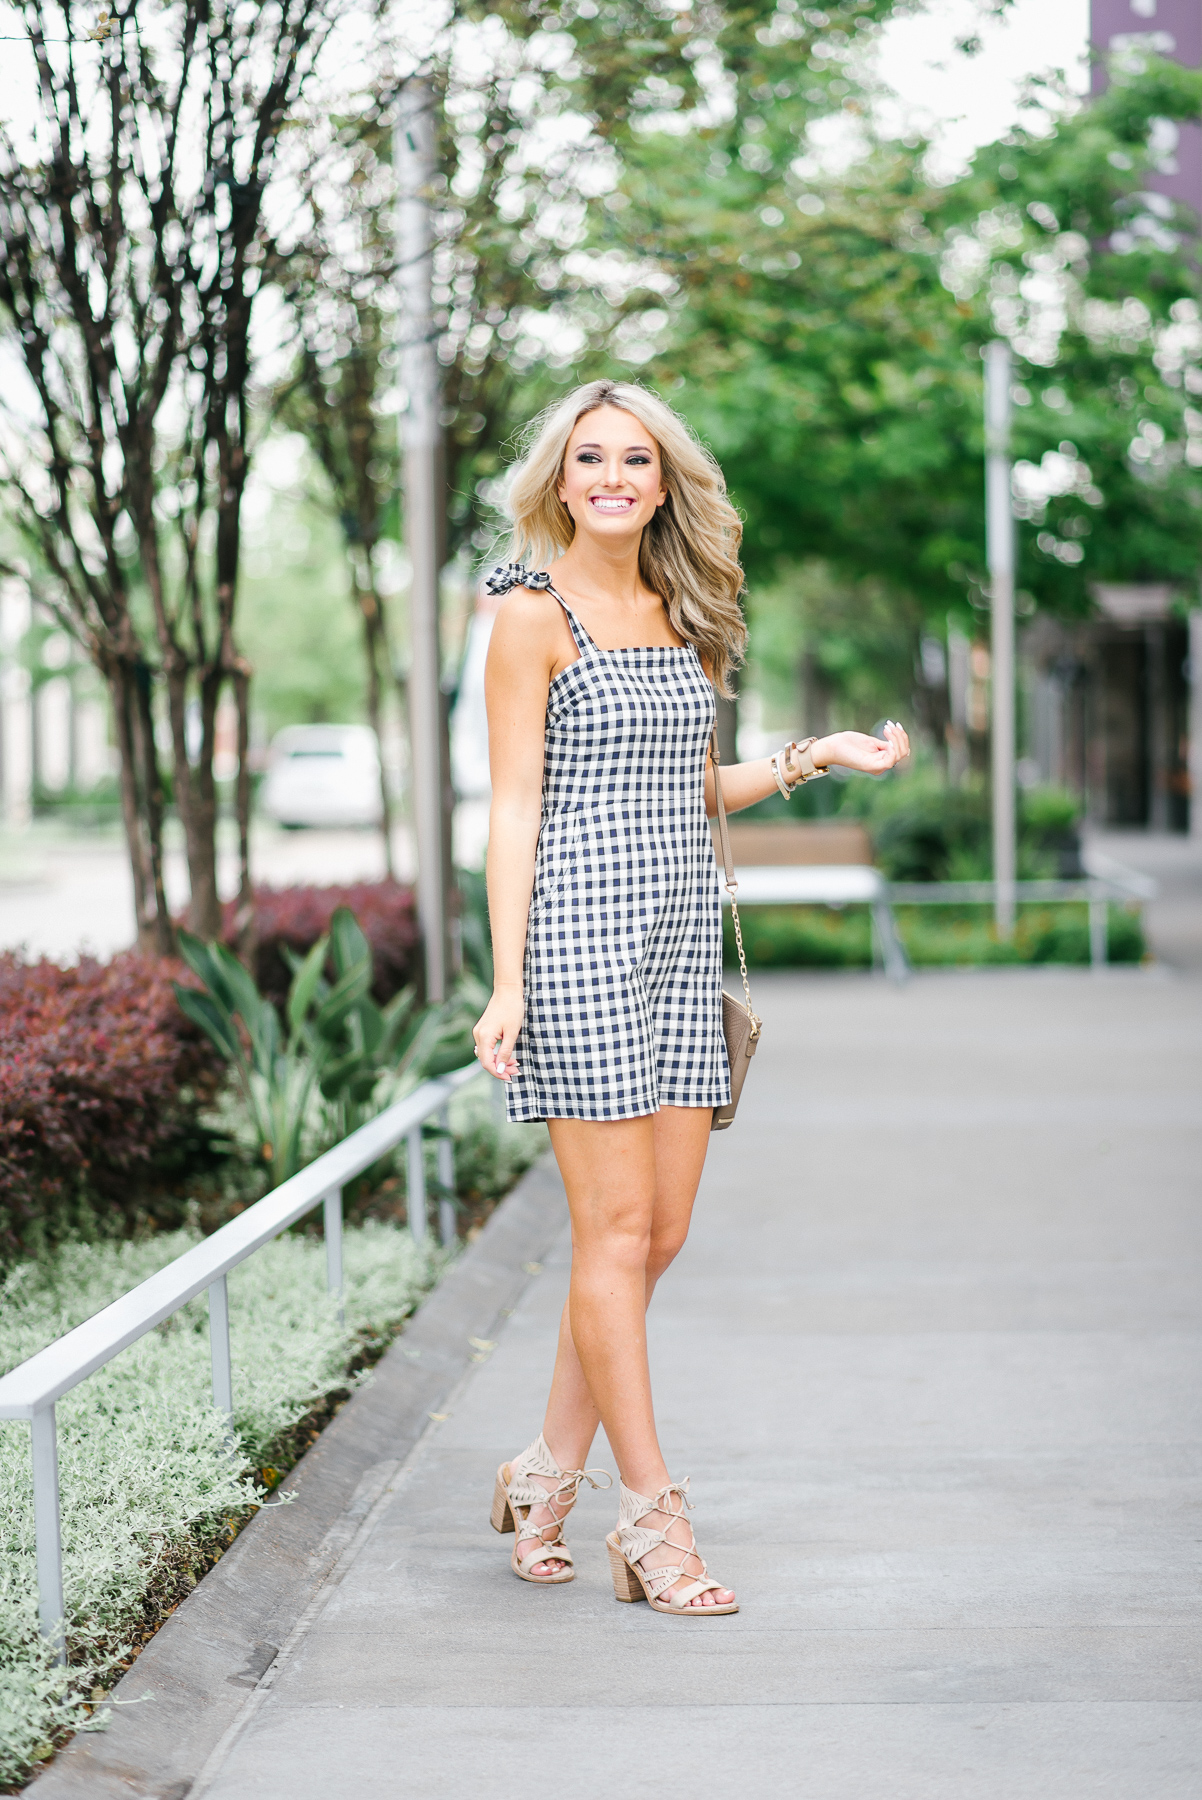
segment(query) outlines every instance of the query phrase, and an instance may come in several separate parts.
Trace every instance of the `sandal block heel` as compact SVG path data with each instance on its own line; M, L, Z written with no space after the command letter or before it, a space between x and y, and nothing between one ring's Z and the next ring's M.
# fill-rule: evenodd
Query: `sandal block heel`
M647 1600L652 1610L676 1618L706 1619L738 1612L737 1600L700 1606L690 1605L690 1601L707 1592L722 1592L721 1585L710 1577L685 1514L692 1509L687 1480L668 1483L653 1496L641 1496L621 1483L618 1528L606 1538L616 1597L621 1601ZM650 1552L663 1546L679 1560L645 1569L640 1565ZM654 1514L669 1519L667 1530L642 1525L640 1521ZM685 1566L691 1560L701 1565L700 1578ZM670 1534L688 1532L687 1542Z
M646 1599L645 1590L637 1575L627 1562L612 1536L606 1539L610 1565L616 1599L622 1602L637 1602Z
M514 1532L516 1528L514 1516L500 1472L498 1472L490 1517L490 1522L494 1530L502 1534Z
M611 1485L611 1478L605 1470L562 1470L555 1461L541 1436L512 1463L504 1463L498 1468L489 1521L496 1532L516 1534L510 1562L515 1576L534 1585L558 1585L574 1579L573 1555L562 1538L563 1521L585 1482L595 1488ZM550 1515L545 1525L533 1526L529 1521L535 1508L545 1508ZM535 1574L540 1564L559 1563L558 1573ZM533 1481L534 1476L543 1478L546 1486Z

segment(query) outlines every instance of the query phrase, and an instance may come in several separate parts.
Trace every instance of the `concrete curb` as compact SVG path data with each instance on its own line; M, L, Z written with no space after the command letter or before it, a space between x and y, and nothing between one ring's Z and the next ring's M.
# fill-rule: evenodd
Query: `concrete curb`
M28 1788L40 1800L99 1800L103 1797L184 1800L220 1742L237 1727L241 1713L423 1430L470 1366L470 1337L495 1337L502 1310L513 1305L529 1279L521 1265L540 1260L564 1226L566 1203L557 1169L548 1154L530 1169L374 1370L374 1380L353 1396L281 1485L298 1495L290 1505L262 1510L147 1646L113 1693L125 1705L104 1733L81 1733Z

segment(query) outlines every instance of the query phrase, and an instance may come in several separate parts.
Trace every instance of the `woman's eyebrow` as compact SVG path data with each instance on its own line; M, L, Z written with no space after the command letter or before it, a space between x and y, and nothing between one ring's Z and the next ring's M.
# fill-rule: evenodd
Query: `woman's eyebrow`
M652 454L650 447L642 444L637 444L626 447L623 454L630 454L637 451L647 454ZM598 443L584 443L574 446L577 452L588 449L599 450L604 447Z

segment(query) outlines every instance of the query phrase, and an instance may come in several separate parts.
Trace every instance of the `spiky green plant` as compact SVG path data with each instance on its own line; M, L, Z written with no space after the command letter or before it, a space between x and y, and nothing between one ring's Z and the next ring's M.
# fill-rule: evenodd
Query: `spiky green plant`
M411 985L381 1007L371 997L373 966L370 945L349 908L336 910L329 931L295 965L282 1024L275 1005L260 993L252 977L227 947L179 933L180 951L204 991L177 983L175 989L182 1011L206 1034L230 1065L275 1186L305 1166L315 1136L332 1140L346 1135L414 1080L468 1062L472 1048L465 1028L467 997L459 994L443 1004L421 1006Z

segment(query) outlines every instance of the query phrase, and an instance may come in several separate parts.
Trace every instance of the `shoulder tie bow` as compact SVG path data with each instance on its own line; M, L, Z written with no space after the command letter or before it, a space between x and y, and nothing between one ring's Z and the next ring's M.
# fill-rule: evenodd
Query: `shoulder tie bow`
M486 590L491 594L499 596L508 593L513 587L523 587L534 590L548 590L552 586L548 572L529 572L524 565L515 562L507 565L498 565L485 580Z

